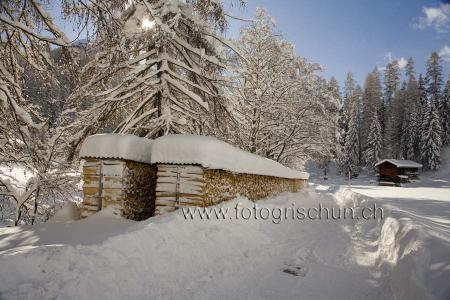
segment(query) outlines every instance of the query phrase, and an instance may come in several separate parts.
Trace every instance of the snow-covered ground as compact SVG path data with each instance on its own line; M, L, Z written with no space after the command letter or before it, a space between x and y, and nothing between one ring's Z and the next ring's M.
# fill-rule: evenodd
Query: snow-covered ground
M450 183L449 169L446 165L441 172L423 175L422 181L402 188L382 187L370 184L370 177L355 180L349 190L344 179L334 178L325 181L316 176L309 188L299 193L288 193L260 201L258 205L270 208L287 207L293 204L297 207L316 207L319 202L328 207L370 206L375 203L384 209L384 220L308 220L286 219L277 224L267 220L186 220L180 211L139 222L123 220L107 210L82 221L45 223L38 226L0 229L0 299L291 299L450 299ZM253 203L241 198L225 203L220 206L232 208L239 202L241 206L252 207Z

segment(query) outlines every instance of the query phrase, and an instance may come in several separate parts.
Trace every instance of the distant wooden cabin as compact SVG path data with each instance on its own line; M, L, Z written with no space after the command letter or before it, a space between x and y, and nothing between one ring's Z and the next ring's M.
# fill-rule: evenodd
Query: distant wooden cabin
M151 140L130 135L105 134L90 136L84 142L80 151L80 158L84 160L83 169L83 191L82 216L86 217L108 206L118 207L124 217L135 220L142 220L154 215L172 211L182 206L208 206L232 199L239 195L245 196L253 201L286 191L296 192L301 189L309 178L309 174L288 168L274 161L237 149L231 145L211 137L190 135L170 135Z
M384 184L388 185L393 184L398 184L405 183L418 178L418 173L420 168L422 168L422 164L409 160L385 159L376 164L375 166L378 167L378 177L380 184Z

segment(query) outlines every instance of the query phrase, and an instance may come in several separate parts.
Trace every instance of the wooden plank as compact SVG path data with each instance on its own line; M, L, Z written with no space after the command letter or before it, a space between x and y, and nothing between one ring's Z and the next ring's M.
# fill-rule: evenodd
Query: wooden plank
M94 160L90 161L86 161L83 163L83 167L96 167L97 165L97 168L100 164L100 161L98 160Z
M122 189L104 188L103 191L103 200L106 201L117 201L122 200L123 196L123 191Z
M84 198L82 204L85 205L89 206L93 206L97 207L98 205L98 199L88 199Z
M84 210L86 210L95 212L99 209L98 208L97 206L88 205L84 205L83 203L82 208Z
M155 214L158 215L159 215L175 211L175 207L171 206L157 206L155 210Z
M126 162L124 160L118 159L112 159L114 160L108 159L102 159L102 162L104 166L107 165L120 165L124 166Z
M192 201L191 199L181 198L180 197L180 201L176 202L175 198L158 198L156 201L156 205L159 206L202 206L204 202L200 201Z
M203 174L199 174L185 173L180 172L180 176L181 178L198 179L202 179L204 178ZM157 173L158 177L175 177L177 176L177 172L159 172Z
M159 174L157 174L157 180L167 182L173 182L177 177L180 178L181 181L187 181L204 182L204 180L203 176L199 175L193 176L184 176L183 174L179 174L179 176L178 177L176 173L174 173L170 176L162 176Z
M203 190L201 186L193 185L180 185L179 188L179 193L193 194L197 194L199 195L203 193ZM165 183L157 183L156 190L158 192L176 192L176 186L175 184Z
M188 201L172 201L172 199L160 199L155 203L156 205L156 207L163 206L175 206L173 207L180 206L197 206L201 207L205 206L204 203L205 202L196 201L198 202Z
M167 197L171 197L176 198L176 196L177 196L175 192L171 193L172 192L156 192L156 197L158 198ZM193 194L178 194L178 197L184 197L194 199L202 200L204 199L203 195Z
M194 180L182 178L180 178L178 182L181 185L190 185L203 187L206 184L202 181ZM159 178L156 180L156 184L176 184L177 182L177 178L170 177L167 177L163 178Z
M104 164L102 168L103 176L107 177L108 176L118 176L122 177L124 172L124 164Z
M100 173L100 168L98 167L91 167L87 166L89 167L83 167L83 174L94 175L99 175Z
M84 195L88 195L97 196L98 194L99 189L97 185L97 187L89 187L83 186L83 193Z
M103 188L110 188L121 189L123 188L122 179L121 177L105 177L103 183Z
M198 174L202 175L204 173L202 167L195 166L189 165L158 165L158 173L177 173L180 169L180 173L187 174Z

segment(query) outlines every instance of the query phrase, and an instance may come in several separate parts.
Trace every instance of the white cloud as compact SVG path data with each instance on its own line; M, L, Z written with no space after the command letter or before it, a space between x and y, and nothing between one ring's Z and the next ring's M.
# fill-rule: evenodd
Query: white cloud
M385 53L384 58L387 62L392 62L395 60L397 60L399 68L402 69L407 66L408 60L403 57L397 58L394 54L394 53L389 51Z
M398 61L399 68L401 69L405 68L408 62L404 57L401 57Z
M441 58L445 61L450 62L450 47L446 45L444 47L440 49L439 53L438 53Z
M392 62L394 60L394 56L392 52L386 52L384 56L384 59L388 61L388 62Z
M447 32L450 28L450 4L440 4L440 7L423 7L422 9L423 15L419 19L418 23L414 26L420 29L424 29L432 27L437 31L441 33Z

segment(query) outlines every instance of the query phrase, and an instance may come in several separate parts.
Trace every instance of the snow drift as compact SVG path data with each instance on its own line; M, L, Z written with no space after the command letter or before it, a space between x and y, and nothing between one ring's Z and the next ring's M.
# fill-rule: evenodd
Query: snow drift
M357 221L353 235L353 255L359 264L379 270L379 277L384 278L395 299L446 299L450 294L450 287L448 283L450 276L450 231L444 229L448 224L448 220L441 221L414 211L405 203L390 201L388 196L392 197L395 192L376 193L377 198L373 198L363 194L364 189L358 187L351 190L347 188L339 190L336 194L336 201L343 206L351 205L355 207L370 206L375 202L384 209L385 218L376 223L372 222ZM419 203L420 206L426 203Z

